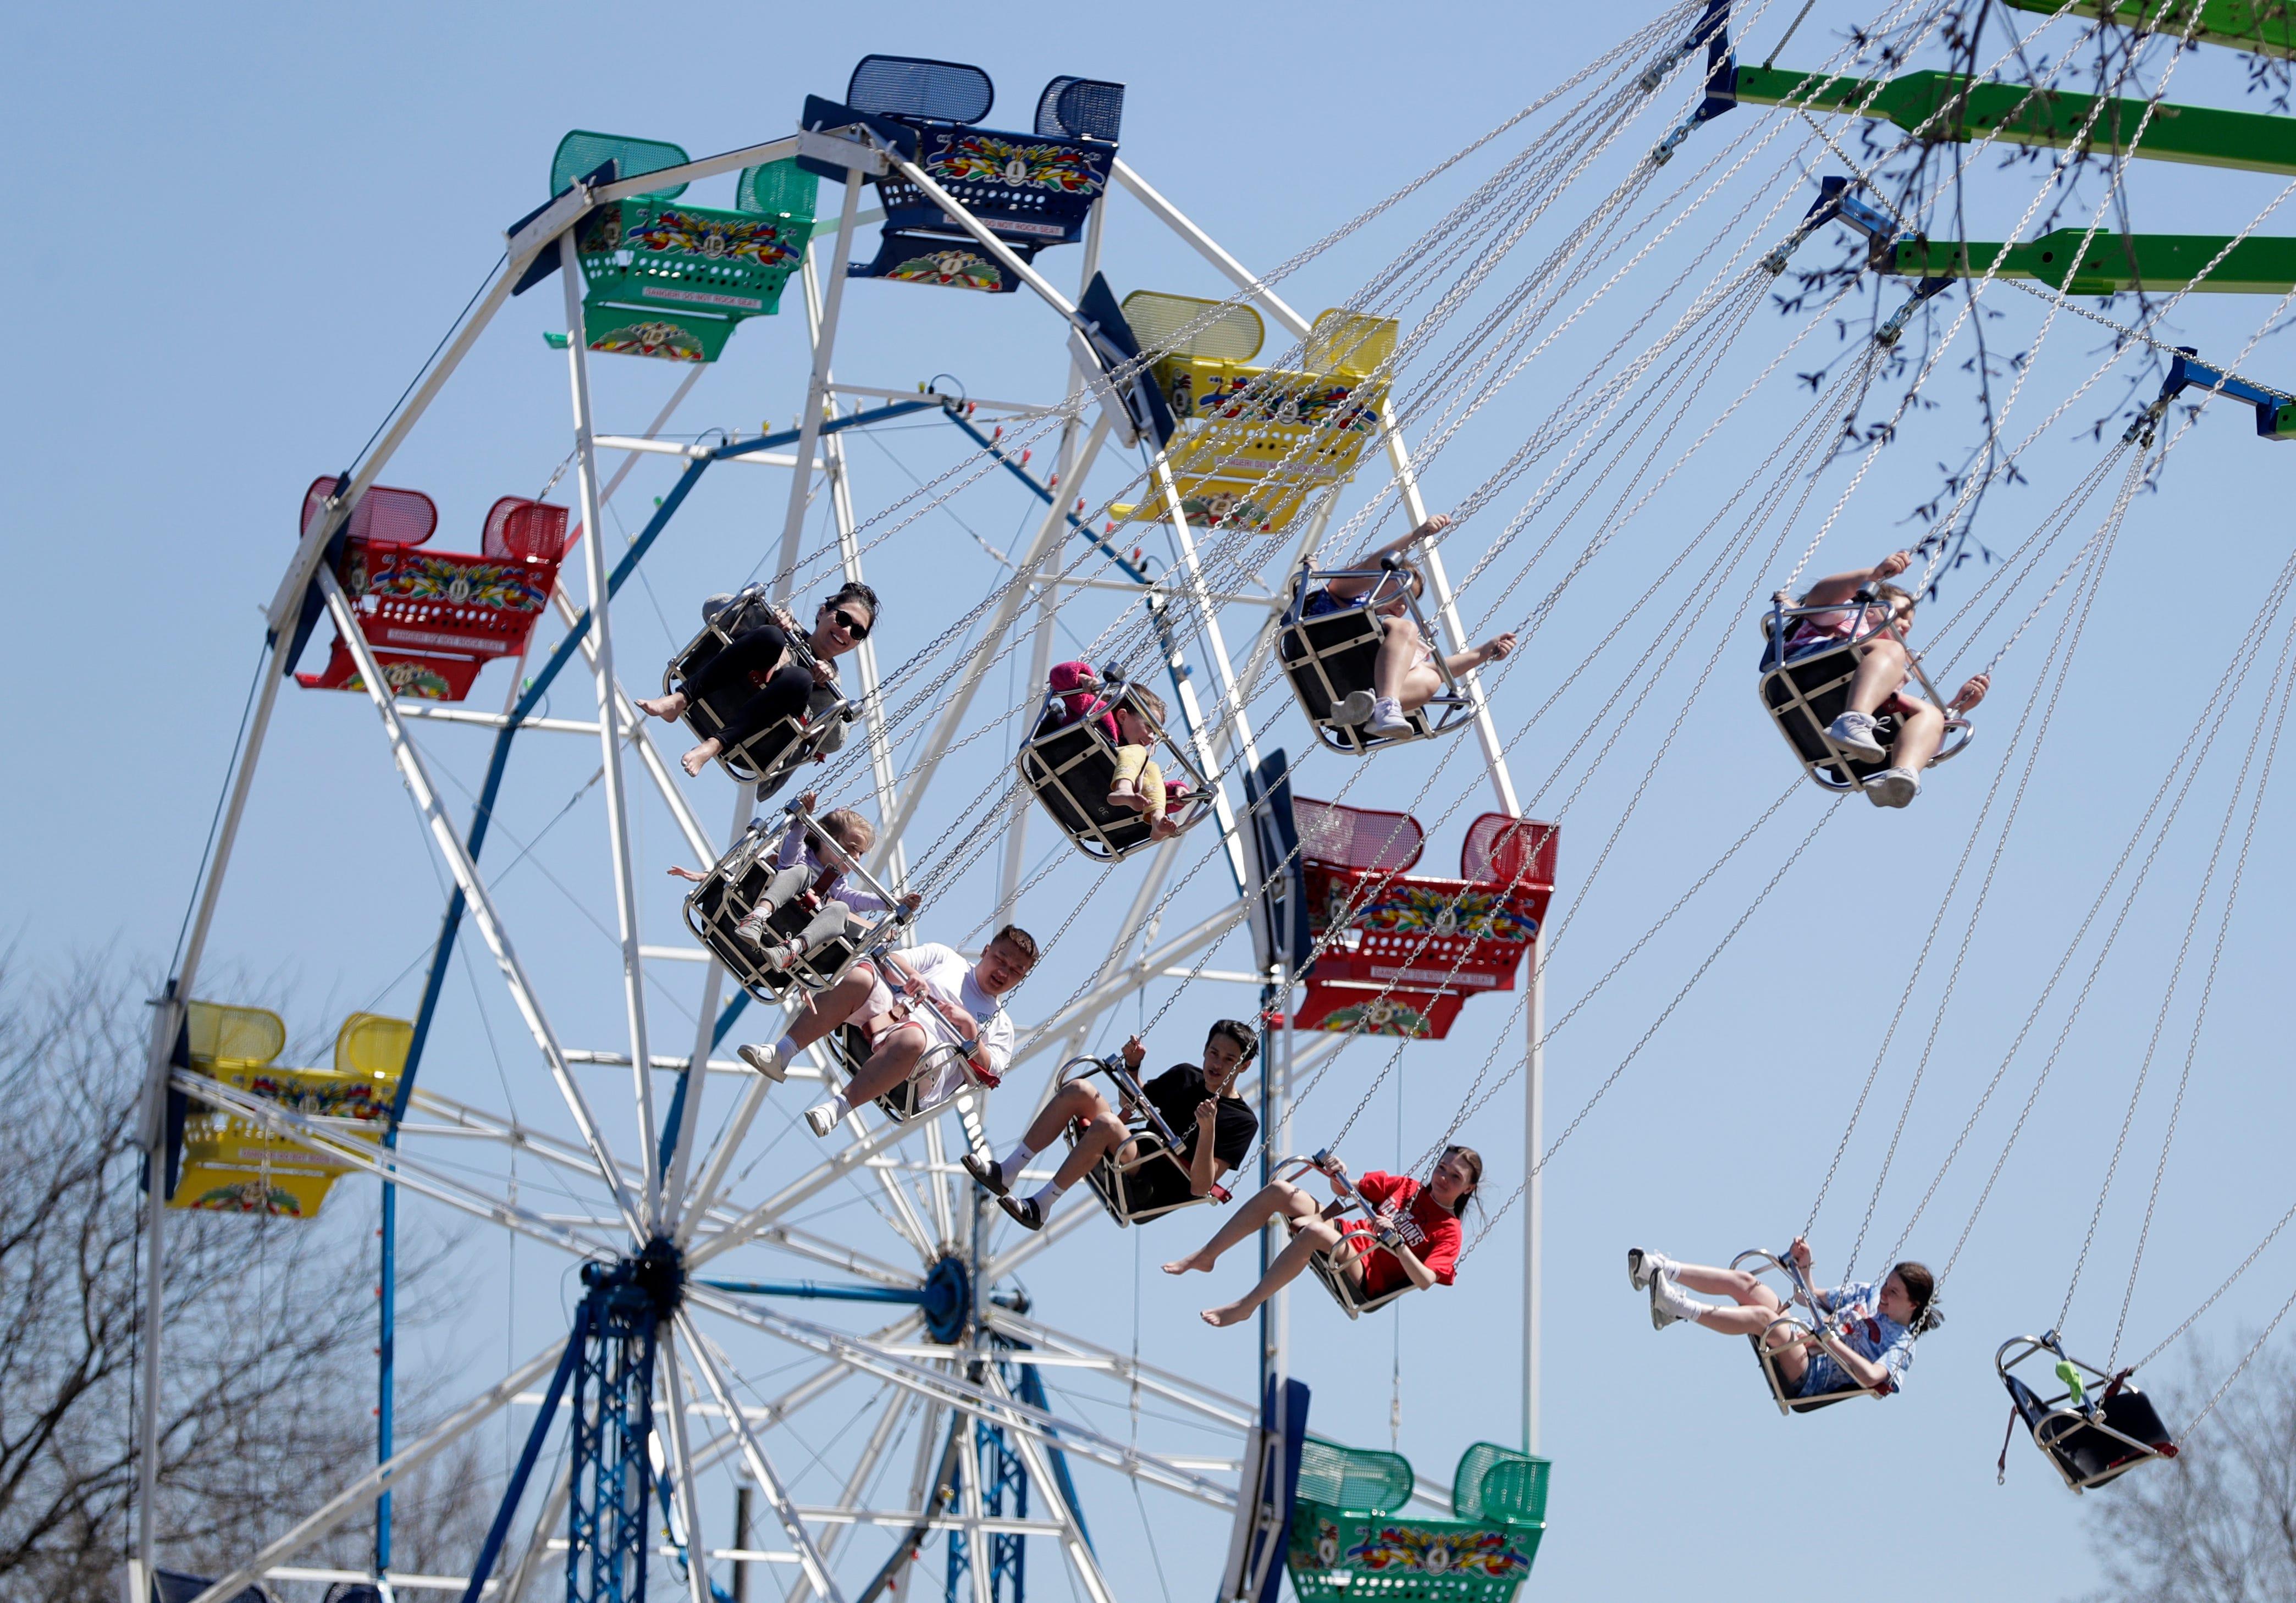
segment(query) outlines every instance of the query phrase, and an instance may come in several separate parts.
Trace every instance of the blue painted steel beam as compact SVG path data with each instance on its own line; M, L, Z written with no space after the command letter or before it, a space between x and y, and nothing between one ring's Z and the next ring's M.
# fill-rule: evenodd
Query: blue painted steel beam
M507 1535L531 1473L554 1421L566 1386L580 1359L589 1330L592 1303L586 1298L577 1306L572 1331L476 1562L472 1566L463 1603L479 1603Z
M734 1294L924 1305L930 1294L922 1288L837 1285L804 1280L783 1282L734 1281L702 1279L695 1283Z

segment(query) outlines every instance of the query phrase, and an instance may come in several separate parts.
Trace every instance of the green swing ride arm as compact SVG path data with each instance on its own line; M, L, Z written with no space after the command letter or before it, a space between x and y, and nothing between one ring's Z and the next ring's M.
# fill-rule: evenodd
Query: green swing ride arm
M2296 286L2296 238L2251 236L2225 249L2233 236L2096 233L2082 253L2083 229L2066 227L2025 243L1935 241L1904 235L1876 246L1872 266L1880 272L1917 277L1980 277L1997 265L1997 277L2038 281L2070 295L2103 295L2128 290L2284 294ZM2224 258L2200 278L2221 251Z
M2183 37L2197 10L2199 20L2190 35L2194 42L2218 45L2250 53L2287 58L2296 55L2296 20L2286 0L2190 0L2163 8L2160 0L2074 0L2070 14L2175 37ZM2007 0L2016 10L2053 14L2059 9L2057 0Z

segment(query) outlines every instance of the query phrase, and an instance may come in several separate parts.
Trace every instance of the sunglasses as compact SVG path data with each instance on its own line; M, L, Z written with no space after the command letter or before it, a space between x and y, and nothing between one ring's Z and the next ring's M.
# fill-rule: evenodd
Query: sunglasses
M870 626L842 608L832 609L832 617L855 642L865 640L870 633Z

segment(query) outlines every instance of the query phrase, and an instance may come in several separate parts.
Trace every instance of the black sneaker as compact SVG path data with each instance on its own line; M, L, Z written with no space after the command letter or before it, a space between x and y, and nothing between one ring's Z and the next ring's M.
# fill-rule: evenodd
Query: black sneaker
M1016 1199L1007 1195L999 1197L999 1203L1004 1212L1025 1229L1033 1231L1041 1230L1045 1222L1041 1206L1035 1198Z
M984 1189L996 1197L1003 1198L1008 1194L1009 1189L1002 1175L1001 1165L969 1150L962 1156L961 1161L967 1173Z

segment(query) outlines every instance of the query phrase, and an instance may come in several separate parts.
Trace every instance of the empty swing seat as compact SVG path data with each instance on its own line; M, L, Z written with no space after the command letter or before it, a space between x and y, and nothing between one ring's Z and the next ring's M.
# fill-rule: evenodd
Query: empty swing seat
M362 1012L351 1015L337 1034L332 1069L280 1067L275 1061L285 1046L285 1028L277 1015L266 1010L194 1001L188 1005L186 1023L191 1071L307 1117L332 1134L378 1145L388 1125L413 1033L412 1023ZM336 1179L350 1166L242 1114L197 1102L195 1094L184 1130L183 1167L168 1206L186 1210L260 1214L299 1219L316 1216Z
M739 322L776 313L785 284L802 262L813 232L817 181L790 160L746 168L740 176L734 211L683 203L684 184L596 207L584 219L575 239L586 285L584 330L590 350L704 363L717 360ZM552 190L555 194L611 159L623 179L686 163L687 153L676 144L577 130L565 135L553 159Z
M1846 609L1845 607L1775 608L1761 619L1766 634L1759 684L1762 703L1807 773L1821 786L1835 792L1863 789L1866 781L1894 765L1890 758L1869 760L1841 749L1826 734L1830 725L1848 709L1849 689L1866 649L1888 632L1887 623L1843 637L1840 642L1790 656L1783 644L1796 620ZM1972 732L1966 719L1948 713L1946 739L1930 765L1948 760L1966 748ZM1876 737L1887 750L1899 733L1896 718L1887 714L1876 718ZM1944 706L1917 658L1912 659L1912 675L1924 695L1936 706Z
M685 917L690 929L725 965L738 985L760 1002L780 1002L797 991L817 993L830 989L898 913L888 913L857 935L831 940L817 950L808 950L785 971L765 967L761 948L735 934L734 929L761 901L775 871L774 863L785 820L769 816L752 819L742 837L707 872L685 901ZM817 911L800 897L768 918L767 928L783 939L802 930ZM861 871L869 887L882 895L882 888Z
M1080 852L1098 862L1112 863L1154 842L1147 816L1107 800L1114 781L1117 754L1099 720L1121 695L1124 682L1111 670L1106 690L1078 719L1070 722L1060 694L1047 694L1033 736L1022 745L1015 764L1021 780ZM1168 815L1185 830L1208 814L1214 787L1144 707L1140 711L1158 739L1160 767L1187 787L1181 795L1168 797Z
M1427 625L1417 599L1397 570L1316 569L1310 566L1296 576L1293 595L1279 626L1278 657L1298 701L1325 749L1353 756L1407 740L1455 732L1472 721L1474 705L1438 651L1434 657L1445 686L1423 706L1406 715L1410 733L1374 738L1347 715L1344 705L1351 695L1373 693L1375 664L1388 627L1412 627L1426 634ZM1375 577L1378 582L1361 605L1343 605L1324 611L1310 610L1314 597L1332 579ZM1400 595L1407 605L1407 619L1385 617L1374 609Z
M1299 370L1251 366L1265 339L1264 323L1249 306L1141 290L1124 298L1122 315L1142 349L1156 356L1151 370L1178 429L1166 451L1183 515L1191 526L1274 534L1287 529L1311 499L1350 480L1379 430L1399 326L1396 320L1327 308L1313 321ZM1168 500L1152 483L1141 502L1111 508L1118 519L1169 521Z
M841 708L780 718L742 742L719 752L718 765L739 782L758 784L761 797L780 786L804 763L824 757L833 737L840 736L843 726L862 716L861 704L848 699ZM762 587L752 585L742 592L708 620L700 633L669 662L661 684L665 694L698 675L744 629L758 622L777 621ZM736 683L706 698L690 694L681 720L699 741L718 738L750 692L750 687ZM801 630L790 634L798 651L804 652Z
M1294 797L1293 803L1311 930L1317 950L1296 1024L1300 1027L1437 1040L1444 1037L1468 995L1513 989L1516 970L1545 920L1554 890L1558 827L1491 813L1474 822L1463 846L1458 879L1409 876L1423 848L1423 831L1411 816Z
M2109 1374L2067 1354L2054 1331L2040 1337L2018 1337L1997 1350L1997 1370L2009 1395L2013 1411L2068 1486L2080 1493L2106 1484L2143 1463L2177 1457L2180 1450L2149 1398L2128 1380L2129 1370ZM2046 1398L2011 1370L2038 1354L2059 1359L2055 1376L2061 1380L2066 1364L2083 1378L2079 1397L2066 1385Z
M917 168L1025 263L1045 248L1079 241L1093 204L1106 192L1120 130L1124 86L1072 77L1055 77L1038 95L1032 133L1000 132L976 127L995 103L994 83L978 66L874 53L858 62L847 86L844 109L891 120L918 134ZM911 177L890 168L873 178L886 217L875 258L849 266L849 275L1008 294L1020 282Z
M422 549L437 528L438 512L430 497L417 491L373 485L354 507L334 568L337 576L395 695L448 701L463 700L488 661L522 657L555 585L568 539L568 508L520 497L502 496L488 512L478 555ZM354 654L339 634L321 673L296 675L305 688L364 690ZM339 481L327 476L314 481L304 497L301 528L308 530Z
M1416 1488L1415 1474L1399 1455L1349 1448L1310 1436L1304 1441L1286 1562L1295 1595L1304 1603L1374 1596L1423 1603L1510 1603L1528 1576L1544 1533L1549 1461L1487 1442L1472 1444L1463 1454L1454 1476L1450 1519L1415 1517L1404 1513Z

